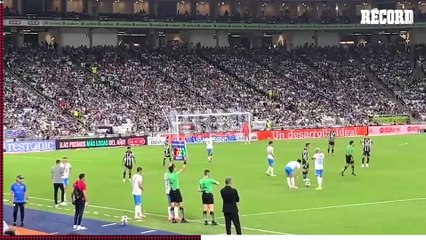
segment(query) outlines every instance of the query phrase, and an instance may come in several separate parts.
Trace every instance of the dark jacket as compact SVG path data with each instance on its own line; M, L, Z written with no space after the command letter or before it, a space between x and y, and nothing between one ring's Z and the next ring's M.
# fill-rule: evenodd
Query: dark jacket
M239 202L239 198L237 190L229 186L225 186L220 192L223 200L223 205L222 212L225 213L238 213L238 209L237 204Z

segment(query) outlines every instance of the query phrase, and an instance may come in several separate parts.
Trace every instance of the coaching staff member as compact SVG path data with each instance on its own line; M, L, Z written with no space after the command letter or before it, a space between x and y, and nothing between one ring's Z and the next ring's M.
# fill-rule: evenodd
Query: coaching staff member
M24 177L20 175L18 175L16 179L16 181L11 187L11 201L13 204L13 226L16 226L17 216L18 211L19 209L20 213L21 226L24 226L24 217L25 215L24 210L24 206L26 202L28 199L26 185L23 183Z
M237 203L239 202L239 198L238 193L236 189L232 188L232 178L228 177L224 180L226 185L221 191L220 190L223 201L223 210L222 210L224 215L226 227L226 231L227 235L231 235L231 221L232 221L236 229L236 231L237 235L241 235L241 227L239 218L238 211Z
M88 202L87 191L86 193L85 173L84 175L83 173L79 175L79 180L76 181L73 185L73 191L71 196L72 202L75 206L74 224L73 229L76 230L84 230L88 228L81 226L82 219L84 212L85 207Z
M59 207L58 200L58 191L60 188L61 192L61 201L60 205L62 206L66 206L67 205L64 201L65 193L65 191L62 178L64 171L64 169L65 168L61 167L61 160L56 160L56 165L53 167L52 168L51 172L52 176L52 180L54 189L54 198L55 206L58 207Z

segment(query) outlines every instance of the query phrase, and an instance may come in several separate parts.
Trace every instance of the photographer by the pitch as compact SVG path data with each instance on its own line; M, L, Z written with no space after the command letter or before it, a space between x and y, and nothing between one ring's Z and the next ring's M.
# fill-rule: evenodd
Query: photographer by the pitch
M79 176L79 180L76 181L73 185L73 191L71 196L72 202L75 206L74 224L73 229L76 230L84 230L88 228L81 226L82 219L84 212L85 206L87 205L88 201L87 193L86 191L85 174L80 174Z

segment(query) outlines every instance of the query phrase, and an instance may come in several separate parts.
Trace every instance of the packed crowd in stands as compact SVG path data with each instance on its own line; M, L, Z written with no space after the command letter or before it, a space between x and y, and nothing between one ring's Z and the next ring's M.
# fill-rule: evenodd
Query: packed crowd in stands
M137 106L131 103L117 92L113 91L100 82L96 82L85 74L85 69L71 61L70 57L51 50L43 49L33 49L26 48L22 49L9 49L5 51L7 63L10 67L21 79L26 81L43 94L55 103L55 107L60 107L64 111L71 113L75 111L80 112L86 125L92 128L101 125L111 125L116 126L130 122L142 127L153 125L149 123L150 117Z
M393 45L388 47L374 48L365 48L361 49L360 53L363 59L377 76L382 81L400 98L410 107L411 111L418 115L426 115L426 79L424 74L419 74L419 72L415 72L416 63L414 56L411 52L406 52L404 47L397 48Z
M60 110L51 104L45 104L46 99L45 99L34 91L32 91L20 81L19 81L7 72L5 73L4 88L5 93L4 102L4 124L7 129L26 129L27 137L41 138L59 135L65 136L75 134L82 135L86 134L84 128L70 117L62 114Z
M271 103L266 96L258 93L244 84L238 81L228 74L222 71L202 58L192 48L176 47L170 47L147 52L144 53L145 58L153 65L157 67L181 84L198 93L209 101L214 104L215 109L221 109L227 112L234 112L248 110L252 111L255 117L263 119L270 117L268 114L276 114ZM212 113L214 109L207 109Z
M237 79L251 84L255 88L266 93L272 90L272 94L276 101L276 108L274 112L278 113L276 117L271 120L278 122L284 126L296 125L301 126L314 126L322 122L322 119L328 115L330 117L342 117L344 113L342 108L335 104L326 104L327 100L312 92L300 85L297 79L285 78L277 74L271 69L247 57L244 49L204 49L203 54L221 67L234 73Z
M325 84L322 89L327 92L327 95L343 104L347 103L358 112L363 111L369 114L398 114L403 113L403 110L399 109L395 102L390 98L372 82L368 79L364 70L356 63L354 58L348 50L342 48L332 47L333 48L303 49L297 52L297 55L303 55L306 60L311 62L324 78L323 84Z
M44 47L36 49L24 48L20 49L6 48L6 63L15 75L6 75L5 99L6 127L12 129L25 128L44 136L83 134L87 131L93 131L98 126L118 126L125 123L134 123L134 131L145 132L171 131L175 113L208 113L246 111L251 112L257 119L269 119L277 126L290 126L303 127L323 125L325 119L335 119L338 124L368 124L368 114L395 114L405 112L385 92L367 77L363 68L368 66L399 96L406 101L413 111L424 112L424 79L412 77L413 69L409 55L404 52L384 54L391 49L375 48L374 54L365 54L372 49L359 50L366 65L359 64L351 51L335 48L316 49L307 47L288 52L282 49L261 50L246 50L241 48L197 49L181 46L151 50L141 48L131 49L123 47L65 48L61 51ZM71 117L76 110L82 115L78 122ZM96 75L90 72L92 65L97 67ZM217 125L207 129L219 129ZM388 60L382 62L382 57Z

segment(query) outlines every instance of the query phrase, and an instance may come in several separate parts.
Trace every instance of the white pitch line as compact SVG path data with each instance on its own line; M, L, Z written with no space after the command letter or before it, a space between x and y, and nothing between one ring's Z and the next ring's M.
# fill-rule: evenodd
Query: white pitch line
M280 232L271 231L262 229L253 228L247 227L243 227L243 226L240 228L247 230L256 231L260 232L276 234L285 235L291 235L291 234ZM118 211L125 212L134 213L134 211L130 210L114 208L101 206L94 205L90 205L90 207L98 208L102 209ZM148 215L165 218L168 218L168 216L158 214L150 213L145 213ZM42 198L36 197L31 196L31 198L46 201L51 201L51 199ZM189 221L193 221L201 223L204 223L204 221L192 219L188 219ZM218 225L222 226L226 226L223 224L218 224ZM5 193L3 194L7 195L10 193ZM111 215L105 214L103 215L108 216L106 215L110 216ZM131 220L130 217L129 220Z
M342 208L349 207L364 206L375 205L386 204L402 202L417 201L422 200L426 200L426 198L412 198L408 199L403 199L395 200L383 201L371 202L357 203L349 204L335 205L319 207L300 209L287 210L277 211L263 212L259 213L247 214L240 215L240 217L257 216L268 215L286 213L290 213L307 211L320 210L329 209ZM223 217L219 217L218 219L223 219Z
M148 231L144 231L139 234L145 234L149 233L156 232L156 230L146 230Z
M118 223L113 223L109 224L101 225L101 227L106 227L115 225Z
M47 160L51 160L58 159L58 157L44 157L34 156L20 155L16 155L14 156L19 156L19 158L36 159ZM89 163L93 161L89 160L73 159L72 158L72 162L89 162Z

